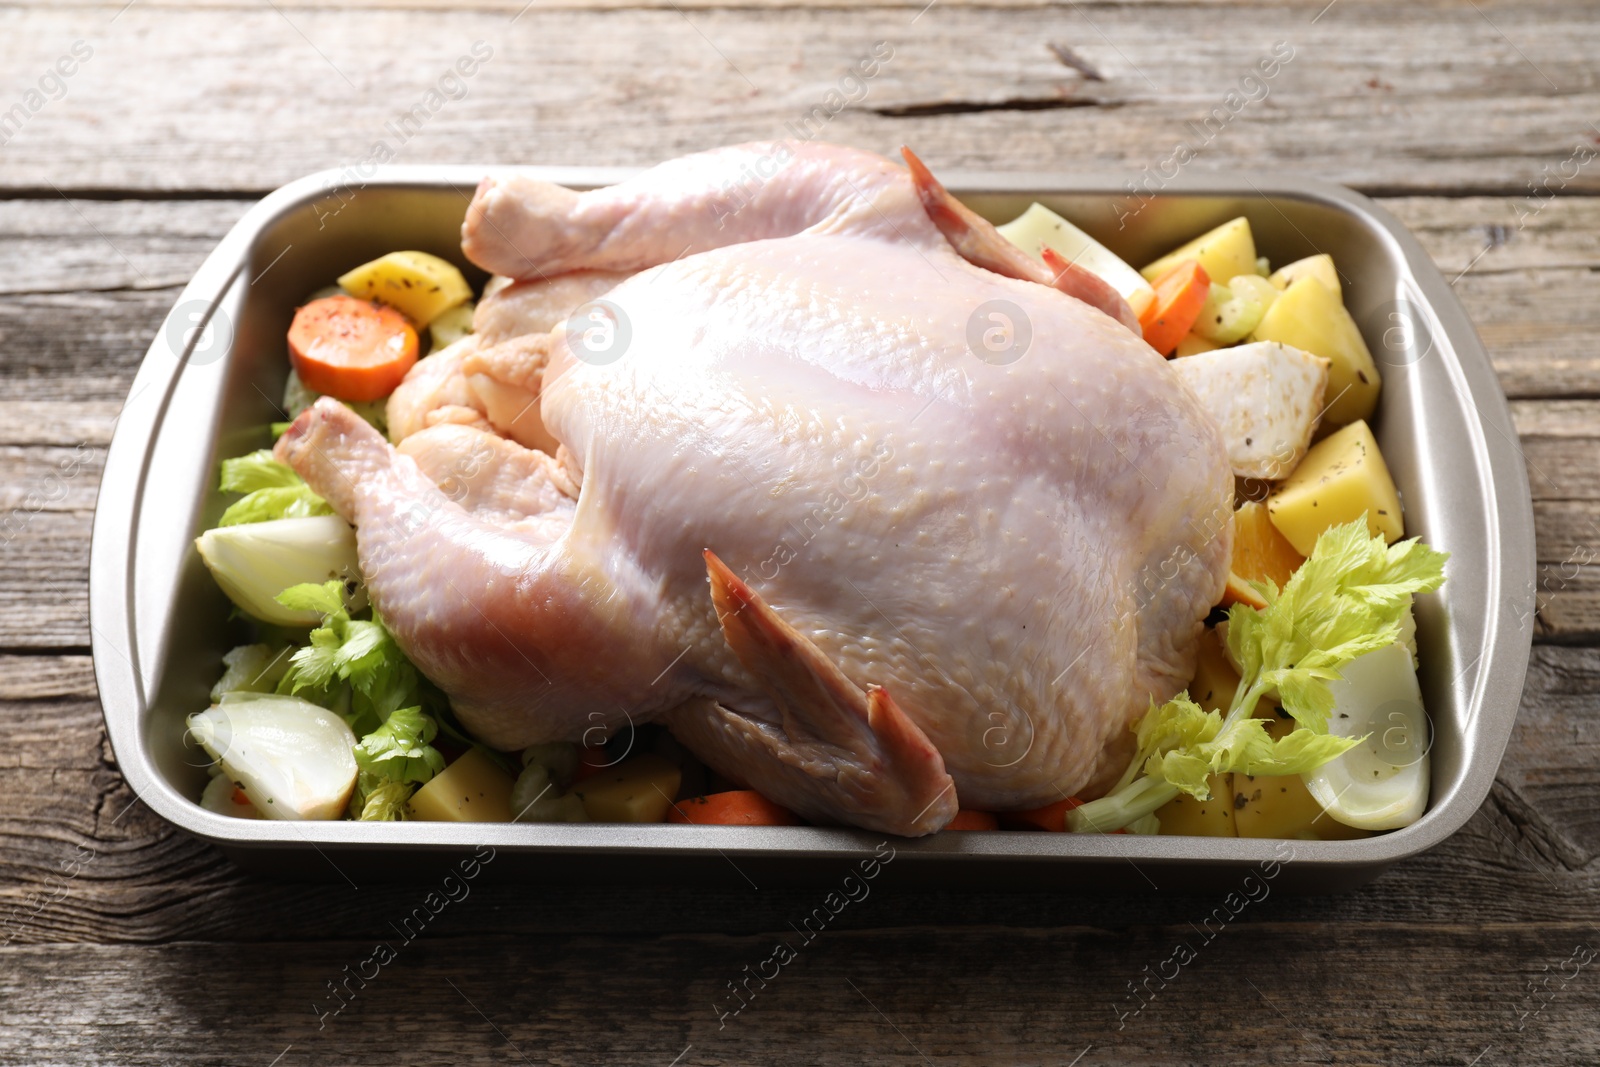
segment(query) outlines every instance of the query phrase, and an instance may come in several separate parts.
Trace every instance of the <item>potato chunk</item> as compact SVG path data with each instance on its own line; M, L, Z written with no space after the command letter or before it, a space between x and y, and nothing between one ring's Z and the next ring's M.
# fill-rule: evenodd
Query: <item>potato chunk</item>
M1272 342L1259 342L1247 345L1217 349L1174 360L1171 365L1220 426L1235 476L1273 480L1284 478L1304 458L1321 411L1328 374L1326 361L1294 348Z
M1331 255L1325 253L1307 257L1289 264L1272 273L1269 279L1270 283L1279 290L1285 290L1295 281L1303 277L1312 277L1320 281L1337 297L1342 298L1342 287Z
M1369 530L1392 543L1402 538L1404 530L1399 496L1371 430L1364 421L1354 422L1314 445L1299 466L1267 500L1267 515L1299 554L1309 556L1319 536L1330 527L1355 520L1365 512Z
M470 299L472 295L469 285L456 267L442 258L418 251L401 251L391 253L357 267L337 278L339 285L352 295L386 304L405 314L419 329L427 327L439 314Z
M1236 694L1241 677L1229 661L1223 646L1221 633L1215 629L1205 629L1201 635L1195 673L1187 688L1190 698L1205 711L1213 711L1226 715Z
M1344 825L1327 815L1323 807L1312 795L1300 775L1272 776L1252 776L1236 772L1232 777L1234 823L1238 837L1339 840L1346 840L1370 836L1369 832Z
M1161 835L1236 837L1233 806L1232 774L1208 776L1208 784L1212 795L1209 800L1201 801L1182 793L1156 811Z
M1325 421L1337 426L1369 417L1375 409L1382 381L1371 354L1356 325L1337 295L1310 274L1293 281L1269 308L1253 332L1258 341L1277 341L1329 360Z
M1208 278L1229 279L1241 275L1256 273L1257 259L1253 235L1247 218L1238 217L1202 235L1141 269L1144 278L1153 282L1174 267L1187 260L1198 260Z
M633 757L580 781L573 786L572 793L580 798L591 822L655 823L663 821L678 791L682 772L677 765L660 755L649 753Z
M410 813L417 820L469 822L512 822L511 797L513 780L482 748L471 749L418 789L409 802Z
M1179 341L1174 354L1178 358L1195 355L1217 349L1218 345L1192 332Z

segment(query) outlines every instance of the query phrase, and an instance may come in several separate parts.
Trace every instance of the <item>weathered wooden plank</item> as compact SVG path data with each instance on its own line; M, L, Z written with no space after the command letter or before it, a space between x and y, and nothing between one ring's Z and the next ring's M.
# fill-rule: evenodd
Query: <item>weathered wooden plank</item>
M89 643L87 580L92 513L85 511L30 510L25 504L0 512L0 648L82 648Z
M1591 500L1600 493L1600 401L1574 400L1570 401L1517 401L1512 404L1513 422L1518 432L1521 451L1529 473L1530 486L1534 500Z
M19 511L29 514L45 511L92 511L105 455L104 446L91 445L85 439L70 447L53 445L43 446L0 445L0 513ZM97 436L104 436L107 423L84 427ZM0 407L0 419L5 411Z
M1047 6L1027 11L937 5L918 18L911 6L683 11L675 4L600 20L590 12L531 7L513 20L504 10L305 9L290 14L275 5L173 10L135 3L111 22L112 7L11 9L0 23L0 63L39 78L80 39L94 53L9 136L3 186L15 189L260 190L314 170L357 164L381 142L403 162L645 163L717 143L778 136L816 105L827 108L826 137L889 151L909 140L935 165L1110 169L1134 181L1188 143L1200 167L1292 170L1382 190L1498 189L1520 194L1550 173L1568 190L1600 190L1600 173L1589 160L1600 102L1591 55L1593 16L1582 4L1440 3L1423 6L1345 0L1318 19L1318 3L1214 4ZM878 40L891 44L894 57L848 102L828 95ZM493 54L468 80L443 86L456 100L426 98L476 40ZM1267 84L1241 82L1280 41L1294 56ZM420 129L400 137L388 125L420 106ZM1212 133L1196 129L1218 108Z
M251 204L245 200L200 200L183 202L123 200L111 201L69 200L58 198L8 203L0 213L0 296L134 289L168 289L182 287L222 236Z
M1195 907L1193 921L1120 930L969 928L922 924L875 931L826 931L807 944L786 927L733 937L661 937L627 931L538 937L452 937L441 928L415 940L294 940L254 945L187 943L151 948L60 946L0 950L6 1052L18 1062L54 1064L505 1062L691 1064L1216 1064L1242 1056L1279 1065L1432 1062L1588 1063L1600 1052L1600 1039L1587 1021L1600 1005L1600 986L1591 972L1594 922L1555 927L1457 925L1339 934L1260 921L1248 904L1237 920L1200 925L1210 911ZM766 979L754 976L781 943L793 950L785 967L765 963Z
M473 9L514 16L525 8L535 12L561 11L666 10L677 8L688 11L728 9L770 8L826 12L863 7L904 12L908 19L928 8L1031 9L1064 5L1068 0L938 0L931 5L925 0L874 0L868 4L829 0L689 0L675 4L667 0L479 0L475 1ZM1160 10L1172 6L1258 6L1274 8L1281 6L1281 0L1116 0L1119 6ZM443 13L459 10L447 0L353 0L344 6L359 10L410 10ZM179 11L208 10L235 10L251 7L249 0L139 0L141 6ZM116 10L101 0L64 0L59 6L73 9ZM285 0L277 5L288 11L316 9L318 0ZM20 0L19 8L50 6L50 0ZM1308 18L1317 9L1308 7Z
M0 657L0 766L6 767L7 801L0 808L0 940L17 944L72 941L272 940L285 928L306 939L378 937L419 893L417 885L313 885L279 884L237 872L212 849L180 834L133 800L109 761L86 657ZM1600 825L1591 798L1600 786L1600 704L1593 697L1600 672L1600 649L1537 648L1521 712L1492 799L1461 832L1430 854L1402 864L1369 887L1307 906L1285 900L1265 903L1258 915L1276 923L1379 929L1449 924L1467 909L1481 922L1592 922L1600 902ZM659 885L645 895L627 886L530 885L526 878L488 879L474 889L474 906L452 915L450 927L456 934L605 934L620 929L749 934L780 928L813 905L817 890L765 885L757 892L731 876L725 889ZM1048 926L1112 930L1138 924L1175 925L1196 918L1194 898L1084 897L1005 886L992 891L939 892L896 887L840 918L840 930L917 924L933 914L953 925Z
M85 656L60 656L54 655L34 656L0 655L0 700L9 701L63 699L94 699L96 694L91 660Z
M1550 203L1527 197L1477 199L1398 198L1382 201L1421 241L1455 289L1489 352L1509 397L1600 396L1600 359L1589 339L1598 327L1596 307L1600 299L1600 201L1574 197Z
M0 344L6 346L3 373L7 400L59 402L63 411L81 408L86 403L105 402L119 406L125 400L134 375L157 329L178 297L177 288L149 291L127 290L32 294L0 300Z

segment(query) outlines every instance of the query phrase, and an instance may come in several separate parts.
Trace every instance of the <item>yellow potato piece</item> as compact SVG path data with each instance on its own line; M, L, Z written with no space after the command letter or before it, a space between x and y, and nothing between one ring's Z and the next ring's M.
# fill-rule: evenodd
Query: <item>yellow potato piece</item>
M1197 260L1213 282L1221 282L1239 275L1256 273L1257 257L1252 233L1247 218L1238 217L1204 234L1141 269L1144 278L1153 282L1174 267L1187 260Z
M1175 351L1175 357L1182 357L1195 355L1215 350L1219 347L1217 344L1191 332L1179 341Z
M1195 674L1187 688L1190 698L1205 711L1216 711L1225 716L1235 696L1241 678L1227 658L1219 632L1213 628L1202 631Z
M420 788L409 800L410 814L419 821L508 822L513 820L510 802L513 780L483 749L474 747Z
M1182 793L1156 811L1161 835L1236 837L1233 807L1233 793L1230 774L1209 775L1208 784L1212 794L1210 799L1201 801Z
M1371 430L1364 421L1354 422L1314 445L1296 469L1267 500L1268 517L1298 553L1309 558L1319 536L1330 527L1355 520L1365 513L1369 530L1392 544L1404 534L1400 498Z
M405 314L420 329L426 327L441 313L472 298L471 289L461 273L454 265L439 257L419 251L401 251L391 253L357 267L337 278L339 285L352 295L386 304Z
M632 757L575 784L571 790L582 802L591 822L656 823L663 821L678 791L682 772L676 764L662 756L652 753Z
M1322 418L1325 425L1338 426L1369 417L1375 408L1382 381L1369 349L1340 298L1315 277L1306 275L1291 283L1266 312L1252 336L1259 341L1275 341L1327 359L1330 363L1325 393L1327 408Z
M1334 295L1342 300L1342 287L1331 255L1325 253L1307 257L1289 264L1272 273L1268 279L1273 286L1280 290L1287 289L1290 284L1303 277L1311 277L1323 283Z
M1232 777L1234 823L1238 837L1339 840L1345 840L1371 836L1370 832L1347 826L1332 819L1310 793L1299 775L1273 776L1251 776L1236 772Z

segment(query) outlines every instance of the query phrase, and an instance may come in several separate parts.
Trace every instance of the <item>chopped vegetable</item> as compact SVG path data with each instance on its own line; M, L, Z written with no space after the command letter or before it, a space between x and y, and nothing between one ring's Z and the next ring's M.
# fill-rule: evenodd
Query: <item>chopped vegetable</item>
M520 822L588 822L588 815L581 799L574 794L562 792L547 766L539 762L527 762L514 784L510 800L514 820Z
M389 307L342 295L311 302L297 311L288 334L289 352L294 369L307 388L346 401L375 401L388 395L398 386L418 357L418 340L415 330L401 313Z
M1325 253L1307 257L1289 264L1270 274L1269 283L1279 290L1285 290L1295 281L1303 277L1311 277L1321 282L1336 297L1342 299L1342 287L1332 256Z
M1203 710L1185 693L1149 710L1136 724L1136 755L1111 793L1066 814L1068 829L1081 832L1122 827L1165 804L1181 792L1202 800L1210 797L1209 776L1222 773L1283 774L1311 772L1361 742L1359 738L1330 735L1327 722L1335 700L1329 685L1354 658L1396 642L1413 593L1435 589L1442 583L1445 555L1411 540L1387 547L1382 538L1370 538L1360 520L1324 532L1310 557L1281 590L1265 584L1258 588L1268 606L1260 610L1239 604L1229 611L1229 656L1242 667L1241 680L1226 716ZM1274 690L1298 727L1277 741L1268 734L1265 719L1252 717L1258 702Z
M1327 528L1364 517L1370 532L1392 543L1404 534L1400 499L1376 441L1365 421L1357 421L1316 443L1294 471L1265 502L1272 523L1298 552L1307 553Z
M225 510L217 525L222 527L288 518L328 515L333 513L332 508L306 484L293 469L274 459L270 450L262 449L244 456L222 461L219 487L222 491L244 493L244 497Z
M360 821L402 821L408 817L408 803L416 787L412 783L392 781L363 771L358 777L358 781L349 806L349 815Z
M1353 748L1307 775L1305 781L1312 796L1339 822L1371 831L1404 827L1419 818L1427 805L1430 779L1430 729L1411 656L1399 640L1351 662L1331 685L1334 705L1329 730L1336 735L1361 739Z
M1035 202L1019 218L996 228L1000 234L1029 255L1042 260L1044 248L1049 248L1066 260L1099 276L1121 294L1137 317L1156 299L1153 288L1139 273L1093 238L1054 212Z
M708 825L784 826L798 825L800 821L795 814L751 790L737 790L685 799L677 802L667 812L666 821L670 823Z
M210 529L195 540L198 552L222 590L244 612L263 621L288 626L314 626L321 616L315 610L282 604L276 597L291 586L311 582L331 582L347 592L350 610L358 610L366 602L358 567L354 529L336 515L298 517Z
M572 792L580 798L590 819L597 822L653 823L663 821L676 796L681 780L681 771L672 762L653 752L632 757L581 780L574 786Z
M1330 362L1324 421L1337 427L1370 416L1375 409L1382 381L1371 354L1353 319L1335 294L1313 276L1303 276L1291 284L1268 309L1253 334L1258 341L1276 341L1326 359Z
M986 831L999 829L999 820L994 813L969 809L960 809L944 829L951 831Z
M1275 775L1253 776L1237 773L1232 776L1232 805L1237 836L1247 838L1309 838L1327 840L1344 840L1369 836L1366 831L1350 827L1332 818L1312 795L1300 775Z
M322 623L309 634L309 644L296 651L278 688L280 693L297 694L308 689L310 696L332 701L337 683L346 683L349 688L349 709L343 712L352 728L363 735L378 729L400 708L433 703L432 692L393 639L380 619L360 620L350 618L339 582L297 585L283 591L277 600L284 606L315 614Z
M199 806L214 813L236 818L259 819L263 817L247 797L226 774L218 773L211 778L201 795Z
M1327 376L1326 362L1299 350L1271 342L1259 342L1248 345L1221 348L1173 362L1174 368L1220 427L1233 472L1237 477L1276 480L1290 473L1306 454L1321 411Z
M355 268L337 278L340 287L357 297L367 300L375 300L399 310L420 328L427 327L443 312L471 299L471 289L459 269L448 261L428 253L416 251L393 252Z
M1277 294L1269 283L1255 275L1236 277L1230 285L1211 284L1204 304L1192 327L1193 333L1218 345L1231 345L1248 336L1257 326Z
M353 753L356 738L341 718L326 709L294 697L235 693L219 704L188 718L190 734L211 757L219 761L226 775L238 783L262 816L272 819L305 820L335 819L342 813L356 781L357 767Z
M1232 774L1213 774L1206 777L1208 796L1204 799L1182 792L1155 811L1162 834L1171 835L1219 837L1237 837L1233 807Z
M236 647L223 655L224 673L211 690L210 696L213 703L219 702L228 692L273 692L289 666L290 645L251 644Z
M1061 832L1066 829L1066 814L1084 803L1075 797L1071 797L1050 803L1038 808L1021 811L997 813L999 822L1007 828Z
M380 726L363 737L355 748L355 758L362 771L394 782L405 783L424 783L445 768L444 756L430 744L438 732L437 724L417 706L393 710Z
M1193 701L1205 711L1227 713L1238 690L1240 675L1229 661L1218 628L1209 628L1201 633L1195 673L1187 689Z
M1209 290L1209 279L1202 266L1191 260L1179 264L1156 280L1154 287L1156 298L1140 319L1144 339L1159 353L1167 356L1190 330L1205 303Z
M1199 354L1218 349L1218 345L1192 332L1183 337L1178 343L1174 352L1175 357L1180 358Z
M306 387L295 370L291 368L286 380L283 402L283 409L291 421L312 405L321 394ZM342 401L381 433L387 435L387 398L364 402ZM275 437L283 431L275 430ZM282 427L287 428L287 421Z
M409 813L415 819L427 821L483 822L510 822L513 818L511 799L513 780L484 748L474 746L416 791L409 800Z
M581 782L615 765L619 760L610 756L603 745L587 746L579 747L577 764L574 770L573 779Z
M428 326L433 351L437 352L474 332L473 327L475 305L469 302L456 306L438 315Z
M1270 582L1279 587L1285 585L1296 569L1304 562L1304 558L1273 524L1264 504L1249 500L1235 511L1233 520L1235 536L1230 572L1246 582Z
M1141 269L1142 276L1153 282L1183 262L1198 262L1209 278L1226 279L1257 272L1257 257L1253 235L1247 218L1238 217L1206 233Z
M529 746L521 752L520 760L524 767L536 764L543 767L551 780L561 787L569 786L575 778L579 764L580 746L567 742L552 742Z

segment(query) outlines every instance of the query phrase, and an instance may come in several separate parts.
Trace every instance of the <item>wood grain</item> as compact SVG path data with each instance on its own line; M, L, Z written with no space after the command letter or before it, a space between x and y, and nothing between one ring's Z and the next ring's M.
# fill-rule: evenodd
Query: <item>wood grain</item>
M203 193L260 192L311 171L355 165L381 140L400 162L646 163L717 144L778 136L827 95L878 40L893 46L893 59L826 125L826 137L889 152L910 141L931 164L1105 169L1133 180L1171 155L1180 140L1199 150L1196 168L1292 170L1381 191L1498 191L1521 196L1552 173L1561 192L1600 190L1600 168L1573 153L1595 149L1600 101L1592 55L1593 13L1582 3L1453 2L1422 5L1343 0L1318 19L1323 3L1064 4L1018 11L992 7L840 4L809 9L720 7L690 12L667 0L652 10L601 13L508 1L448 13L387 6L359 10L243 4L172 8L137 2L111 20L117 6L33 6L4 13L0 64L20 73L17 94L81 39L94 53L8 140L0 187L48 197L76 190ZM407 137L390 130L478 40L494 55ZM1258 103L1227 104L1227 96L1280 41L1294 56L1264 88L1243 87ZM1213 137L1191 128L1221 106L1227 120Z
M338 1016L329 989L373 955L373 940L298 941L239 946L187 943L148 948L61 946L8 950L1 978L11 1050L28 1063L382 1063L467 1062L703 1064L1216 1064L1241 1054L1278 1065L1386 1063L1588 1063L1600 1050L1590 1019L1600 1003L1593 967L1544 992L1539 983L1596 938L1594 924L1372 929L1333 938L1302 923L1281 924L1247 913L1205 943L1188 921L1111 930L1079 926L1034 930L924 923L884 930L824 932L765 986L736 1017L721 1014L734 999L727 986L765 959L787 930L697 939L622 931L593 934L556 933L533 942L494 936L451 936L447 919L407 946L390 934L397 955L384 968L371 963ZM70 988L94 1008L66 1013L57 999ZM1187 967L1169 965L1180 944L1195 953ZM1137 1016L1133 982L1151 990ZM1190 910L1197 924L1209 910L1201 903ZM70 1044L59 1031L71 1019Z

